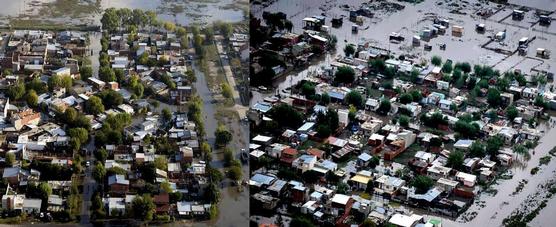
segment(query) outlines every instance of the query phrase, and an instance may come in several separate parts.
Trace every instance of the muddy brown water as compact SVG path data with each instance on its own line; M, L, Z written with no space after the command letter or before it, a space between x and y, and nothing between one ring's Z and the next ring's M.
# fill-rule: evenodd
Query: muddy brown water
M112 7L117 8L124 8L148 10L152 10L157 11L160 19L175 22L183 25L187 25L195 23L211 23L218 20L230 22L238 22L244 20L244 12L236 8L230 8L231 4L236 4L235 0L223 0L215 2L209 1L205 2L199 1L152 0L101 0L101 7L104 9ZM54 2L56 0L0 0L0 16L5 17L5 16L16 17L26 14L36 20L42 3ZM90 15L84 15L84 18L78 19L68 17L54 18L47 18L48 20L60 22L83 23L83 22L99 24L100 14L93 13ZM174 6L183 7L183 11L174 15L171 10L177 8Z

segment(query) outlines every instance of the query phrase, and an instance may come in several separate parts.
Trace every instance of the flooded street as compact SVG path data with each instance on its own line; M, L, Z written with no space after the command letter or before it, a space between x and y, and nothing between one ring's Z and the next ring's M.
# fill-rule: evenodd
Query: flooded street
M248 190L239 193L237 187L231 185L229 179L224 179L221 188L221 200L219 203L219 215L216 222L210 222L195 224L199 226L247 226L248 219L249 201ZM209 89L204 74L194 63L192 67L198 80L194 84L197 93L203 101L203 115L206 117L204 123L207 141L214 147L215 138L214 133L219 123L215 120L216 108L216 104L212 102L213 98L212 93ZM247 125L236 122L231 125L237 127L230 129L236 141L248 141L248 129ZM221 169L224 167L223 162L223 157L222 153L215 150L212 154L213 155L211 165L216 168ZM234 143L233 149L237 154L240 149L246 146L243 144ZM244 176L248 175L248 168L245 164L243 167ZM244 138L236 138L239 136Z

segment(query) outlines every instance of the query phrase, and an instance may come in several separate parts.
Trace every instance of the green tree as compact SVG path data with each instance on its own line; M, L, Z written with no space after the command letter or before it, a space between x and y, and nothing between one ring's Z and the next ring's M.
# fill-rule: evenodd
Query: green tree
M411 94L413 102L420 102L423 98L423 96L419 90L413 90L409 92Z
M154 164L155 168L163 170L167 171L168 161L166 158L167 157L159 156L154 159Z
M431 63L436 66L440 66L442 63L442 58L439 56L436 55L431 58Z
M399 118L398 122L400 125L400 126L404 127L408 127L410 119L409 117L405 115L401 115Z
M382 59L374 59L370 61L371 68L374 70L379 73L383 73L386 69L386 65L384 60Z
M6 95L12 100L18 100L22 98L25 94L25 84L21 82L17 82L15 85L11 86L9 86Z
M215 143L219 146L224 146L228 144L228 143L232 141L233 136L229 130L222 124L218 126L215 132Z
M82 66L80 69L80 76L81 80L85 81L86 80L92 76L93 72L92 67L88 65L86 66Z
M220 199L220 192L218 188L214 182L212 182L208 186L204 196L205 196L205 199L211 203L217 203Z
M33 90L29 90L27 93L26 97L26 101L28 105L32 107L36 107L38 104L38 97L37 93Z
M229 170L228 172L228 176L231 180L236 181L238 181L242 179L242 172L241 167L236 166L232 166Z
M303 122L303 115L291 106L287 104L281 104L274 106L272 109L268 111L268 116L270 117L280 125L285 127L296 128L300 127Z
M491 108L495 108L499 107L502 103L502 99L499 91L495 88L492 88L488 89L487 97L487 101L489 104Z
M86 129L82 128L73 128L69 129L68 133L71 138L76 138L79 142L83 144L87 142L88 140L88 132Z
M46 83L44 83L37 77L34 78L34 79L25 84L25 89L29 92L30 90L34 90L37 94L41 94L47 92L48 90Z
M326 93L325 93L321 95L321 101L320 99L321 104L325 105L325 106L329 104L330 102L330 96Z
M122 83L120 82L124 81L125 77L125 73L123 69L115 69L114 71L113 69L115 77L117 82Z
M477 141L476 141L470 146L469 150L469 154L473 157L481 157L481 158L485 156L485 147L481 142Z
M452 72L453 68L452 63L450 61L446 61L443 65L442 67L442 71L443 73L447 73L448 74Z
M100 113L104 112L104 106L101 99L96 96L91 96L87 101L85 107L85 109L88 113L93 114L100 114Z
M518 155L519 156L528 156L529 154L529 152L527 148L521 144L520 144L513 146L512 151Z
M545 108L547 107L547 103L544 99L543 96L539 95L535 97L534 104L535 106Z
M513 121L518 115L519 113L516 107L512 105L510 106L506 109L506 116L509 120Z
M112 82L117 80L116 75L113 69L108 66L104 66L99 68L99 79L105 82Z
M385 98L383 99L382 99L377 110L378 113L383 115L387 115L390 112L391 108L391 104L389 100Z
M172 119L172 113L168 108L164 108L162 111L162 117L163 121L167 123L171 121Z
M446 166L449 167L459 170L460 170L463 164L464 159L464 155L462 152L458 151L454 151L450 153L448 157Z
M167 193L171 193L173 191L170 184L166 179L165 181L164 181L160 184L160 188L165 192Z
M498 152L504 143L503 139L498 135L490 137L486 140L486 143L485 152L493 157L497 155L498 153Z
M102 163L106 163L105 162L108 156L108 152L103 148L101 148L99 149L94 152L94 155L96 159L97 160Z
M43 205L48 199L48 198L52 193L52 189L48 183L46 182L41 182L38 186L39 198L43 200Z
M306 97L312 97L316 92L315 85L313 83L305 81L302 85L301 88L301 94L302 94Z
M348 66L341 66L336 70L334 81L338 83L342 83L347 84L353 83L355 79L355 73L354 69Z
M357 91L353 90L346 94L345 99L346 104L355 106L356 107L360 109L364 107L364 100L361 94Z
M98 162L97 162L93 169L93 174L92 172L93 177L98 183L102 184L106 175L106 170L102 163Z
M405 104L411 103L413 100L413 96L409 93L402 93L404 94L400 95L399 100L400 103Z
M233 96L232 89L228 83L222 83L221 86L222 94L225 98L229 99L233 98Z
M149 194L144 194L141 196L137 196L133 199L132 204L132 211L133 216L137 219L148 221L152 220L153 218L155 207L156 207L152 198Z
M352 56L355 52L356 51L354 46L353 44L349 44L345 46L344 50L345 56L350 57L348 56Z
M114 108L123 103L123 97L119 92L109 89L96 94L96 96L97 96L102 99L102 103L107 107L110 108Z
M108 8L110 9L106 9L101 19L101 21L103 29L105 29L111 32L116 31L120 26L120 19L115 8Z
M416 188L415 192L418 194L423 194L427 192L434 184L434 182L430 177L422 175L417 175L413 180L410 185Z
M372 221L373 220L366 218L368 219L365 219L359 227L375 227L378 225Z
M5 157L5 161L8 166L13 166L14 162L15 164L16 159L15 154L12 152L8 152Z

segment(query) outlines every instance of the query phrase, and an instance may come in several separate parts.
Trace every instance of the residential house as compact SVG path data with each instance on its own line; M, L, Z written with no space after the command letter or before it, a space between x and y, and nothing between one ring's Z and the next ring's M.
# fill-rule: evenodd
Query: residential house
M110 188L110 192L116 194L124 194L128 192L129 188L129 180L125 179L125 176L123 175L117 174L108 177L108 184Z

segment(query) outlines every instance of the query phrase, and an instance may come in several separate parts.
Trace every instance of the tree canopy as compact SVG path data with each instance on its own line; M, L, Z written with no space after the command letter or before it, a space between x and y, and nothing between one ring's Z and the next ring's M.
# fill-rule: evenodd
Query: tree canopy
M355 73L354 69L348 66L341 66L336 70L334 81L338 83L342 83L349 84L354 82L355 78Z

